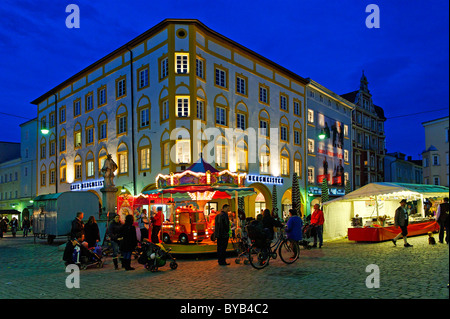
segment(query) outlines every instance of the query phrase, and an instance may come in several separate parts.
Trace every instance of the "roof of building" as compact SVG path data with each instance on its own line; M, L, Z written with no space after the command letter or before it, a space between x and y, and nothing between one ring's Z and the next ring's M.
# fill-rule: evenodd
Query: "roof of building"
M344 94L343 94L340 96L356 105L357 105L357 97L360 90L358 90ZM386 119L383 108L374 104L373 103L374 109L378 117L382 119Z
M39 97L32 101L31 103L37 105L50 96L55 94L59 91L86 74L88 72L95 69L101 64L112 59L118 55L139 44L151 36L156 34L170 24L193 24L214 36L233 45L246 53L251 55L265 63L266 63L278 69L282 72L294 79L306 85L308 83L307 80L291 71L270 60L255 52L228 38L209 28L197 19L166 19L153 27L125 44L102 58L98 60L74 75Z

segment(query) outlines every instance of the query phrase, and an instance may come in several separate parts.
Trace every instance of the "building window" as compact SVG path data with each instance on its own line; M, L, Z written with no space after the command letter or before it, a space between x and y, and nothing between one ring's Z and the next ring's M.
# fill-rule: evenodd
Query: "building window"
M168 59L167 57L163 59L162 59L160 63L160 80L161 80L167 77L169 73Z
M303 172L301 171L302 169L302 164L300 159L295 159L294 162L294 171L300 179L302 175L301 173Z
M163 148L163 166L169 166L170 162L170 144L167 142L165 142Z
M118 125L117 134L122 134L127 132L127 117L126 115L122 115L118 117Z
M60 124L66 122L66 107L64 106L60 108L59 115L60 115L59 120Z
M185 163L189 163L191 162L190 151L190 140L177 140L176 143L176 163L178 164Z
M260 122L259 133L264 136L268 137L269 135L269 127L268 122L264 120L260 120Z
M91 127L86 129L86 145L93 144L94 140L94 131L93 127Z
M221 107L216 107L216 124L222 125L225 126L227 125L226 118L226 113L227 113L225 108Z
M101 106L106 104L107 102L106 90L106 86L103 86L99 88L97 92L98 98L98 106Z
M441 165L439 163L439 155L433 155L433 166L437 166Z
M314 184L315 179L314 174L314 167L308 167L308 183L310 184Z
M87 178L91 178L94 177L95 172L94 169L94 160L92 159L87 161L86 162L86 174Z
M294 115L301 116L300 102L298 101L294 101Z
M433 178L434 184L435 185L440 185L440 178L439 177L435 177Z
M161 121L165 121L165 120L169 119L169 102L166 98L166 100L162 101L161 106Z
M46 145L44 141L44 144L41 144L40 151L41 151L40 153L40 157L41 159L45 159L46 157Z
M81 114L81 101L82 100L78 99L74 101L74 117L80 116Z
M189 115L189 97L177 97L177 116L180 117L188 117Z
M126 151L118 154L119 160L119 174L126 174L128 171L128 152Z
M215 160L217 165L222 168L226 168L227 167L228 159L228 145L218 143L217 145L216 143L215 154Z
M104 122L99 123L99 140L103 140L107 138L107 123L106 121Z
M203 120L205 119L204 115L205 115L204 105L204 101L202 100L197 99L197 113L196 115L197 119Z
M348 162L349 160L349 155L348 150L344 150L344 162Z
M116 80L116 97L117 99L126 96L126 77L124 76Z
M66 150L66 137L64 136L60 138L60 152L65 152Z
M76 148L80 148L81 146L82 141L81 138L81 131L77 131L75 132L74 133L74 147Z
M81 180L82 178L82 167L80 162L75 162L74 166L75 172L75 180Z
M308 123L309 123L313 124L314 122L314 111L310 109L308 109Z
M223 88L227 88L227 71L216 67L215 70L215 85Z
M237 152L237 169L241 171L246 171L248 167L247 163L248 161L247 157L248 157L247 149L245 143L241 142L240 144L239 142L236 148Z
M51 128L55 126L55 112L51 112L49 115L49 127Z
M46 186L46 173L45 171L41 171L41 186ZM12 195L10 192L10 197L11 199ZM5 197L6 199L6 196Z
M143 108L145 109L141 109L139 115L140 113L140 126L141 128L150 126L149 125L149 108Z
M269 92L268 87L267 87L260 85L259 90L259 100L261 103L268 104L269 98Z
M140 167L141 171L149 170L150 168L150 149L151 148L147 147L140 150Z
M49 155L51 156L55 155L56 151L56 144L55 140L51 140L49 143Z
M245 96L247 96L247 80L245 77L241 76L236 76L236 92Z
M312 139L308 139L308 153L314 153L314 140Z
M300 131L296 130L294 130L294 144L300 146L301 146L301 135Z
M268 174L269 172L269 166L270 154L269 150L267 146L263 146L261 150L260 157L260 173L264 174Z
M189 67L188 60L189 56L188 53L177 53L175 54L176 62L176 73L179 74L188 74L189 72Z
M196 76L202 79L205 79L205 74L204 70L205 62L203 59L197 58L196 59Z
M141 89L146 87L149 86L149 70L148 66L146 66L138 70L138 83L139 87L137 88Z
M237 124L237 128L242 130L246 130L246 118L245 114L237 113L236 116Z
M289 158L287 157L282 156L281 159L281 175L283 175L285 176L289 175Z
M93 93L90 93L86 95L85 100L85 112L88 112L92 110L93 108Z
M288 128L285 126L281 126L280 131L280 137L281 141L288 142Z
M288 111L288 100L287 96L283 95L280 95L280 109L284 111Z

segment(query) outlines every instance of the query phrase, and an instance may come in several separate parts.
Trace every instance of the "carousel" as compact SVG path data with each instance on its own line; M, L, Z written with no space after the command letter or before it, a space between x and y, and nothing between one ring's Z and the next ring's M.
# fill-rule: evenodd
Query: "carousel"
M171 253L190 254L216 252L216 243L210 238L214 230L214 221L215 213L207 203L220 201L227 203L234 208L237 217L238 199L244 197L254 195L256 191L252 188L244 187L246 173L236 173L226 170L220 171L204 161L202 155L199 160L184 171L165 175L160 173L156 178L157 189L146 191L136 197L126 194L118 196L117 205L118 213L122 215L131 214L139 214L145 207L150 218L160 206L163 212L164 220L160 234L160 239L167 248L171 248ZM215 208L220 211L220 206ZM239 227L237 222L234 226Z

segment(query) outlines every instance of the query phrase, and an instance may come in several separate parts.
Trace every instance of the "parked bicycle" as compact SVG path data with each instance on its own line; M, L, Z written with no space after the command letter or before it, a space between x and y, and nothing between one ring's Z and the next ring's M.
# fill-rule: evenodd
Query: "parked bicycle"
M265 243L255 241L252 245L249 250L249 261L252 266L256 269L261 269L267 267L269 264L270 259L276 259L278 255L283 262L287 264L292 264L299 258L300 254L300 248L298 242L290 240L286 237L285 229L283 227L277 240L274 244L269 240L267 239Z

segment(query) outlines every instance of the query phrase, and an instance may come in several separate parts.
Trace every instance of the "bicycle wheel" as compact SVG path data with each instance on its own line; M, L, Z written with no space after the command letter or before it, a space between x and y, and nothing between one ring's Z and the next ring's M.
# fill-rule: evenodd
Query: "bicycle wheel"
M279 250L279 255L282 261L287 264L291 264L295 262L299 257L300 253L300 249L298 243L295 241L291 241L287 239L284 239L280 245Z
M250 249L249 250L249 261L252 266L256 269L261 269L269 265L270 254L268 248L259 248L252 245Z

